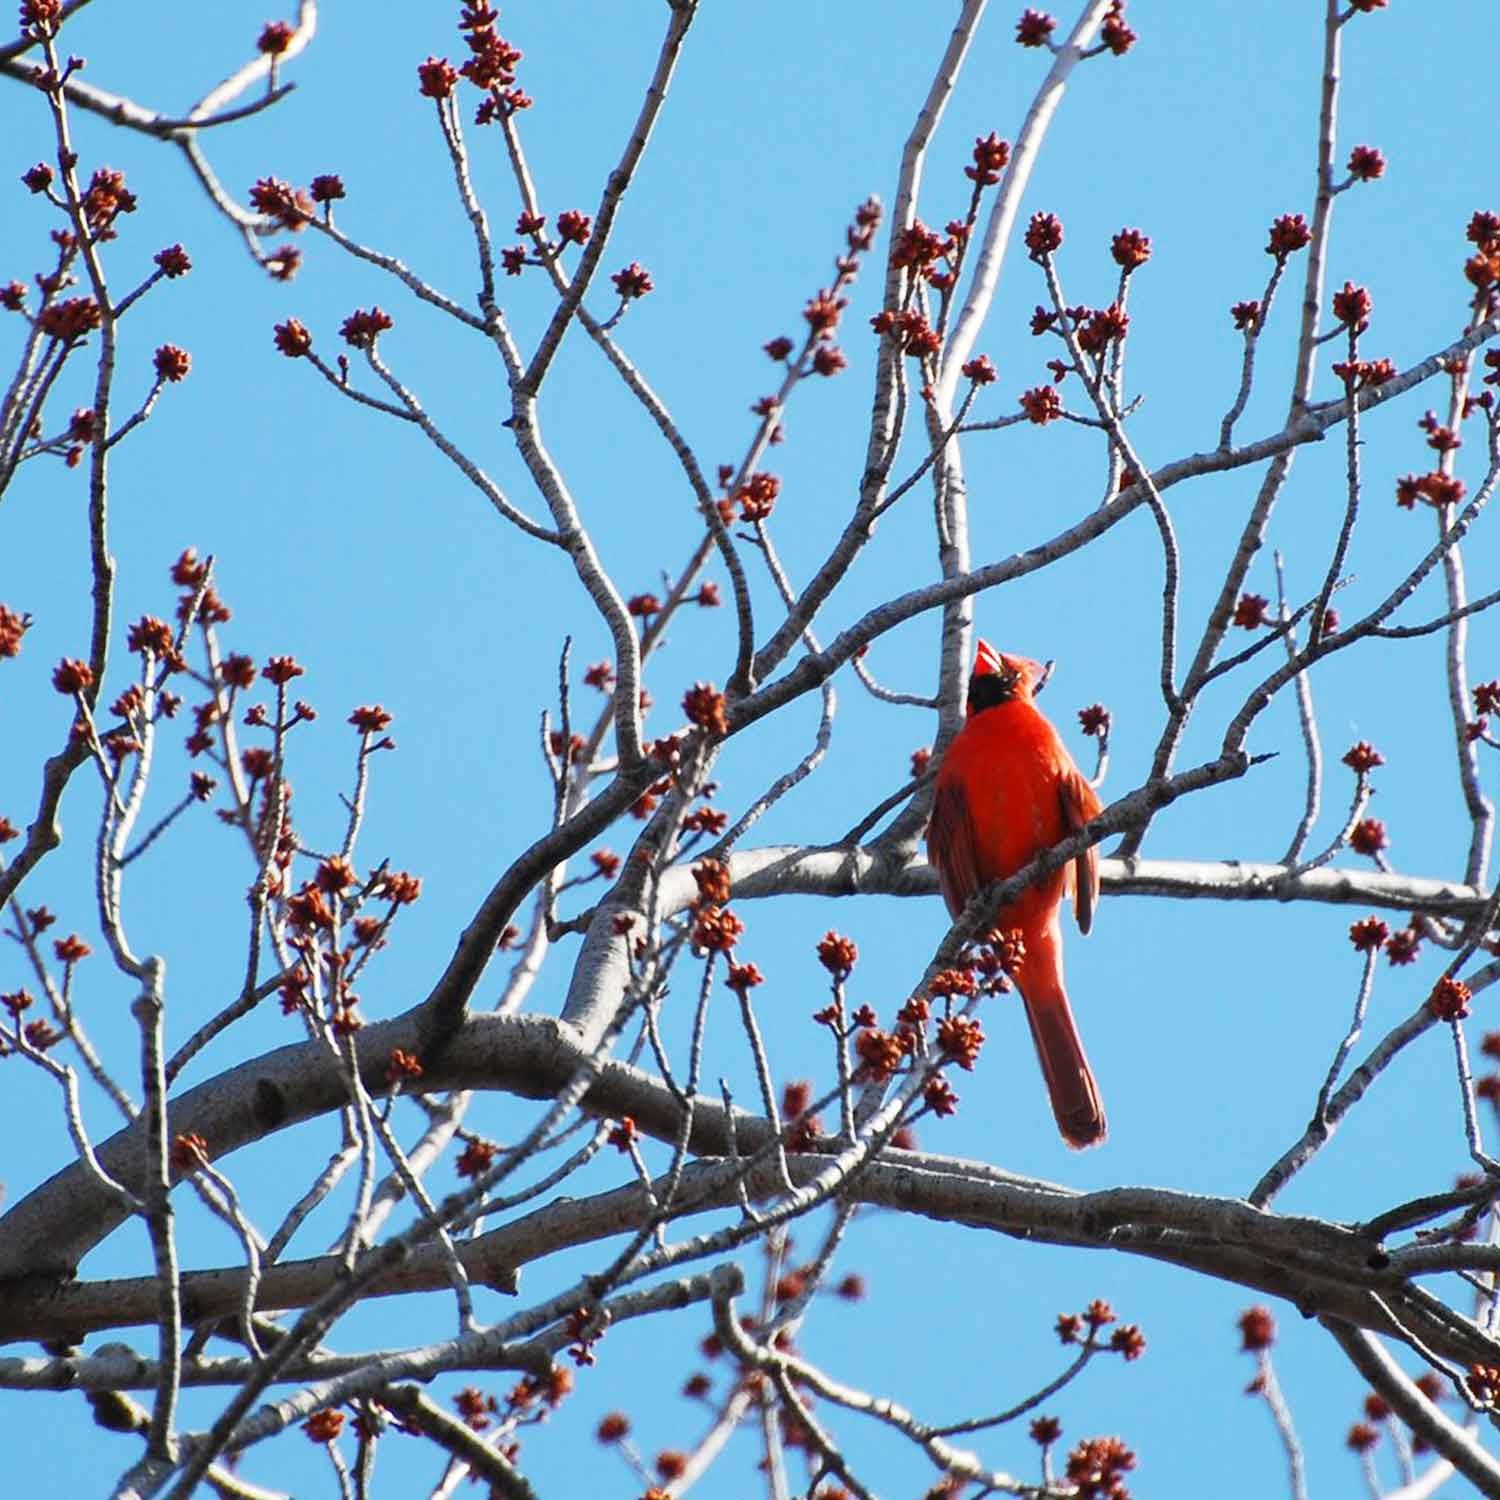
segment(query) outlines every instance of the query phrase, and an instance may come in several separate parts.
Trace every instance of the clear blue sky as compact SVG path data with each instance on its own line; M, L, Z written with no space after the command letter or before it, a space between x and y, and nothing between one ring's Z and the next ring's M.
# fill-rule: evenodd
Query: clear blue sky
M422 996L480 895L551 812L534 733L566 631L579 664L606 655L607 639L560 559L524 544L414 433L349 404L272 348L272 324L296 315L331 352L344 315L377 302L396 318L381 351L440 421L524 506L539 509L503 430L504 374L482 341L435 318L380 274L304 234L304 268L288 286L257 272L170 149L77 116L83 167L122 166L141 202L109 256L120 287L180 239L196 269L152 293L129 319L119 393L144 390L157 343L184 344L195 366L116 457L112 505L122 622L170 607L165 567L188 544L215 555L233 650L295 653L320 720L302 733L293 775L306 836L333 838L352 761L351 706L383 701L400 750L377 763L363 856L420 872L425 894L363 989L368 1012L393 1015ZM957 7L776 1L702 8L655 141L620 217L606 269L640 259L657 285L620 332L709 468L740 456L773 374L760 345L797 327L861 198L893 195L900 149ZM1076 73L1026 201L1064 218L1063 276L1071 301L1109 300L1109 235L1139 225L1155 251L1133 287L1130 386L1146 398L1131 432L1151 465L1212 446L1239 369L1228 305L1261 294L1269 220L1312 207L1321 6L1136 3L1137 48ZM1359 967L1343 934L1358 910L1300 909L1107 899L1089 942L1070 941L1069 978L1112 1122L1106 1149L1074 1157L1056 1139L1019 1013L992 1010L989 1045L955 1119L924 1131L923 1144L1086 1188L1131 1182L1239 1194L1302 1128L1352 1002ZM868 1302L820 1308L805 1337L811 1357L939 1422L1010 1404L1061 1366L1051 1319L1102 1295L1151 1340L1141 1363L1104 1362L1054 1404L1067 1438L1118 1431L1139 1453L1136 1492L1159 1498L1280 1494L1284 1464L1265 1415L1240 1394L1251 1373L1232 1322L1251 1294L1140 1263L874 1215L858 1224L840 1264L868 1277ZM1367 283L1375 301L1367 351L1407 365L1456 336L1464 320L1463 227L1473 209L1497 207L1485 154L1493 101L1454 76L1480 8L1439 0L1356 18L1347 30L1342 146L1379 145L1387 175L1339 199L1328 280ZM296 94L211 141L215 169L242 201L255 178L342 174L341 225L466 299L478 283L430 104L416 94L416 63L462 50L448 9L327 6L315 44L286 70ZM1137 784L1158 733L1156 535L1144 511L1088 552L978 601L979 626L998 645L1059 663L1045 702L1085 761L1072 711L1098 699L1115 712L1113 795ZM537 102L522 124L545 211L593 209L652 64L665 7L508 6L501 28L526 53L519 80ZM65 732L67 707L46 682L56 658L87 654L84 475L39 461L21 475L0 514L0 601L35 615L21 660L0 667L0 814L30 819L38 764ZM671 455L576 333L545 392L545 433L624 592L656 589L696 536ZM1317 689L1327 752L1368 737L1387 755L1377 802L1400 870L1459 879L1466 840L1434 643L1341 662ZM831 924L861 945L853 997L889 1009L946 926L938 901L748 906L744 952L767 972L763 1015L779 1078L827 1074L809 1013L824 1002L811 944ZM1466 1168L1448 1048L1436 1034L1399 1064L1282 1206L1337 1217L1363 1217ZM691 1444L703 1414L675 1394L707 1316L612 1333L553 1427L527 1438L524 1465L543 1494L635 1495L639 1486L588 1437L597 1413L626 1406L646 1452ZM245 860L206 816L180 832L129 888L131 931L168 956L171 1036L181 1039L239 983ZM790 572L806 578L851 506L863 455L878 275L859 283L841 339L850 369L799 391L773 464L785 479L775 532ZM67 32L90 81L175 112L243 59L265 16L194 6L163 21L101 4ZM1023 427L972 439L967 453L978 561L1043 540L1096 503L1103 454L1077 429ZM764 841L834 839L905 777L909 752L932 739L930 714L874 706L847 672L829 766L763 823ZM1281 753L1250 780L1164 814L1145 849L1150 857L1276 859L1301 809L1301 745L1289 704L1264 716L1250 748ZM1045 59L1013 45L1016 5L991 11L931 155L921 213L936 224L962 211L971 138L993 129L1012 139ZM1370 500L1351 560L1350 608L1377 598L1429 532L1389 502L1394 475L1426 465L1416 422L1436 390L1406 396L1365 435ZM1285 1382L1319 1492L1361 1484L1342 1442L1363 1390L1321 1331L1279 1306ZM18 1480L74 1474L95 1492L135 1451L90 1427L80 1397L0 1397ZM13 84L0 90L0 281L38 270L51 220L14 180L52 147L42 99ZM1186 560L1183 628L1200 624L1260 473L1248 470L1172 493ZM1273 532L1297 599L1315 590L1342 506L1342 444L1302 455ZM831 610L825 636L880 598L933 577L930 508L920 488L890 520ZM0 1095L11 1201L69 1157L50 1083L9 1062ZM981 344L1001 370L976 414L1008 413L1053 352L1025 330L1041 281L1014 258ZM654 733L670 730L685 685L729 674L732 619L693 613L650 669ZM66 845L25 891L89 934L87 859L98 794L80 775L65 807ZM735 811L809 744L817 716L808 701L724 756L720 804ZM326 1121L227 1163L263 1226L274 1222L288 1163L319 1162L336 1142ZM888 686L932 691L937 618L925 616L876 644L869 664ZM1295 288L1287 288L1241 436L1274 431L1284 409ZM130 1056L129 993L99 958L84 976L79 1006L102 1049ZM452 1315L437 1299L350 1318L341 1346L442 1337ZM929 1473L902 1444L836 1421L882 1494L919 1493ZM329 1492L323 1459L296 1437L247 1458L246 1475L305 1495ZM475 176L502 244L519 209L498 136L473 133ZM1371 1034L1415 1007L1437 970L1433 959L1379 974ZM201 1062L194 1081L291 1033L269 1012ZM502 287L524 346L552 306L541 274ZM144 1271L146 1238L127 1228L82 1267L86 1277ZM381 1457L390 1492L416 1493L435 1460L396 1438ZM749 1080L728 1014L714 1017L709 1075ZM235 1245L183 1215L187 1264L233 1262ZM994 1465L1033 1478L1035 1451L1020 1430L983 1448ZM1183 758L1211 753L1236 689L1209 700ZM700 1493L751 1494L749 1437ZM469 1122L504 1139L533 1114L486 1096ZM1479 621L1470 648L1476 678L1500 674L1495 628ZM1338 826L1349 778L1333 770L1320 837ZM1483 533L1469 555L1476 593L1495 584ZM577 1256L527 1283L535 1294L594 1263ZM554 1008L566 977L564 949L535 995ZM167 806L186 767L168 757L159 796ZM335 1231L332 1217L298 1247L317 1254ZM1269 550L1249 584L1274 595ZM0 357L19 344L14 318L0 323ZM0 989L24 981L10 944ZM95 1100L87 1118L101 1136L115 1123Z

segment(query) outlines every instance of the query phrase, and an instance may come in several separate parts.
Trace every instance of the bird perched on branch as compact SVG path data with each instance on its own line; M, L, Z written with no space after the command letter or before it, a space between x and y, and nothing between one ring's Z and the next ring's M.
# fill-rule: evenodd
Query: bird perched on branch
M1053 726L1034 705L1033 694L1045 675L1037 662L1000 653L980 639L968 687L966 723L946 751L938 772L927 844L950 916L956 919L977 891L1017 872L1041 852L1081 828L1102 809L1099 799L1072 759ZM1059 1129L1069 1146L1080 1149L1103 1142L1106 1122L1097 1086L1085 1055L1064 987L1060 911L1065 896L1073 894L1079 931L1089 933L1100 889L1096 845L1065 867L1031 885L994 913L996 928L1019 931L1025 949L1012 977L1019 988Z

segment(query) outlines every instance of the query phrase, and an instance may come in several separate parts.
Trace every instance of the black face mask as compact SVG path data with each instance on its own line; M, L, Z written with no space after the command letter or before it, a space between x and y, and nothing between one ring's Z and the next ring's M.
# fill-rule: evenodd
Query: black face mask
M985 710L1015 700L1019 677L1014 671L1003 670L997 673L973 674L970 679L967 701L970 714L976 714Z

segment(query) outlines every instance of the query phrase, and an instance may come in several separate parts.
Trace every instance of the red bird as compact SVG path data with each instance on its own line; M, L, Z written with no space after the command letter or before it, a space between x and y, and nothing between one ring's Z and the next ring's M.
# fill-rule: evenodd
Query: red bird
M1026 658L1002 655L981 639L969 683L966 724L947 749L939 769L927 844L949 913L955 920L977 891L1020 870L1038 854L1080 828L1101 810L1101 803L1048 720L1034 707L1033 694L1044 669ZM1069 866L1028 887L995 914L996 927L1021 931L1025 952L1015 974L1059 1129L1071 1148L1101 1144L1107 1133L1098 1089L1083 1050L1064 987L1060 911L1065 895L1073 893L1078 928L1088 934L1099 893L1097 847L1092 847Z

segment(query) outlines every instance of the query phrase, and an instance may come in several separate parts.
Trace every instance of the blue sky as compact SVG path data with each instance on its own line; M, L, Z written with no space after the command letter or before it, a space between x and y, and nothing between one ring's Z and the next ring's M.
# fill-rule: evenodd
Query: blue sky
M399 752L377 763L362 856L420 872L425 892L363 991L371 1014L395 1014L421 997L483 891L551 813L535 730L568 631L577 664L606 655L607 638L560 559L524 545L417 435L345 402L271 346L272 325L296 315L328 351L347 312L379 302L396 319L381 351L445 427L529 510L540 509L504 432L505 378L490 349L311 235L290 285L259 273L169 149L79 116L82 164L123 166L141 205L109 253L118 286L144 273L155 250L180 239L196 269L143 300L127 326L120 399L148 385L151 350L168 339L192 351L193 373L117 453L112 503L122 622L171 606L165 568L185 545L215 555L233 650L295 653L320 720L302 732L293 774L307 837L331 839L353 766L349 708L378 700L394 712ZM619 331L709 468L740 457L773 374L760 345L797 329L858 201L893 195L900 149L957 7L774 1L704 8L604 265L643 261L657 285ZM1213 445L1239 370L1228 305L1261 294L1269 220L1312 208L1320 8L1288 1L1137 4L1138 47L1079 69L1024 205L1063 217L1062 273L1071 301L1109 300L1109 235L1139 225L1154 247L1131 292L1130 388L1146 396L1131 435L1152 466ZM1239 1194L1301 1129L1352 1004L1359 969L1344 932L1358 911L1107 898L1088 942L1069 939L1069 980L1112 1121L1106 1149L1075 1157L1056 1140L1019 1014L997 1010L957 1118L923 1131L923 1144L1086 1188L1131 1182ZM1249 1404L1233 1320L1252 1295L1136 1262L873 1215L857 1225L839 1265L868 1277L869 1301L820 1307L805 1336L811 1357L940 1421L1011 1403L1059 1366L1052 1317L1102 1295L1151 1339L1140 1364L1101 1363L1055 1404L1068 1438L1119 1431L1138 1451L1140 1494L1278 1493L1283 1461L1264 1413ZM1458 335L1464 319L1463 228L1472 210L1497 206L1482 151L1492 109L1482 90L1455 86L1449 37L1475 26L1477 7L1442 1L1356 17L1347 30L1341 147L1379 145L1387 175L1339 198L1327 279L1367 284L1375 304L1366 350L1406 366ZM342 174L341 226L467 300L476 286L470 242L416 63L462 49L448 10L329 7L281 105L212 139L215 169L242 201L255 178ZM1084 552L978 601L979 628L998 645L1059 664L1043 703L1087 764L1074 709L1103 700L1116 722L1109 796L1138 784L1155 742L1159 548L1144 511ZM664 7L519 5L502 17L535 104L522 123L544 210L593 209L654 58ZM0 814L29 819L39 762L67 728L49 667L87 645L83 473L37 462L22 472L0 515L0 600L35 616L23 655L0 675ZM696 540L691 505L668 451L576 332L544 393L544 429L623 592L654 590ZM1401 871L1459 879L1466 842L1435 640L1351 653L1316 684L1326 752L1366 737L1386 754L1376 802ZM767 972L762 1011L778 1077L826 1076L814 940L835 925L861 945L852 995L888 1010L946 929L939 901L792 901L747 908L744 952ZM1282 1206L1354 1218L1447 1182L1467 1165L1448 1048L1434 1035L1393 1069ZM182 1038L239 982L244 856L206 817L178 831L127 892L133 933L168 956L170 1034ZM617 1330L559 1418L526 1444L526 1466L542 1493L636 1494L628 1473L586 1439L598 1411L628 1406L645 1450L691 1443L703 1415L675 1394L707 1315L690 1327ZM806 578L844 521L862 466L879 276L865 274L841 333L849 370L801 388L787 416L775 537L793 577ZM1025 425L969 441L975 559L987 562L1043 540L1097 504L1103 458L1091 433ZM171 112L183 108L246 55L265 16L190 7L161 28L99 5L67 33L91 81ZM756 831L761 841L835 839L905 777L909 752L932 739L931 714L873 704L847 672L829 764ZM1279 755L1242 784L1192 798L1161 817L1144 850L1152 858L1279 858L1301 806L1301 746L1289 701L1264 715L1250 748ZM1046 59L1013 45L1016 8L990 11L931 154L921 214L934 224L962 211L972 137L1014 134ZM1417 420L1438 390L1408 394L1365 432L1369 498L1350 559L1349 608L1375 601L1430 537L1429 522L1389 503L1394 475L1426 466ZM1317 1489L1359 1483L1341 1441L1363 1389L1320 1330L1278 1307L1287 1387ZM1246 469L1171 493L1185 558L1182 624L1195 632L1212 598L1260 472ZM1342 443L1301 454L1272 533L1298 600L1316 590L1342 507ZM52 221L13 179L51 149L42 100L16 85L0 90L0 138L8 141L0 278L30 279ZM0 1397L24 1477L56 1472L56 1435L93 1486L126 1464L127 1448L91 1428L77 1398ZM920 487L887 521L821 627L826 638L878 600L934 577L930 507ZM1001 371L975 415L1007 414L1053 352L1025 331L1041 278L1014 257L981 343ZM2 1173L12 1201L69 1156L50 1085L10 1062L0 1105L15 1142ZM703 610L683 619L649 674L655 734L669 731L685 686L728 676L733 620ZM721 805L734 812L811 743L815 702L761 724L723 760ZM66 844L26 889L88 933L87 856L98 793L81 775L64 809ZM273 1223L288 1160L321 1160L335 1143L328 1121L229 1163L254 1212ZM925 615L875 644L868 661L887 685L925 694L935 682L937 617ZM1263 377L1239 434L1275 431L1285 407L1296 287L1290 285L1260 353ZM130 1055L129 995L97 959L79 1003L102 1049ZM438 1337L452 1322L434 1300L351 1318L344 1344ZM247 1459L246 1474L311 1495L330 1484L320 1458L296 1438ZM1438 969L1431 954L1411 970L1380 969L1369 1027L1375 1037L1418 1004ZM476 181L502 245L518 207L498 139L473 133ZM873 1433L867 1475L883 1493L918 1493L927 1473L907 1449ZM270 1012L201 1060L193 1081L291 1034ZM534 270L502 289L524 348L552 307ZM1207 698L1182 759L1208 756L1248 682ZM727 1012L711 1021L711 1062L744 1096L751 1074ZM145 1270L145 1237L126 1229L83 1266L89 1277ZM432 1473L432 1459L401 1439L381 1459L393 1491ZM475 1101L472 1124L503 1139L533 1114L496 1096ZM704 1494L746 1494L753 1454L745 1437ZM984 1448L995 1465L1032 1477L1035 1451L1020 1431ZM233 1244L186 1218L190 1264L232 1261ZM1475 679L1500 675L1495 628L1479 620L1470 635ZM1315 843L1338 827L1350 778L1334 767ZM1475 593L1494 585L1483 528L1467 554ZM535 995L555 1009L567 977L562 950ZM538 1293L594 1263L576 1255L526 1287ZM166 758L158 806L169 806L186 766ZM0 957L0 988L22 982L14 951ZM1274 595L1269 548L1249 586Z

